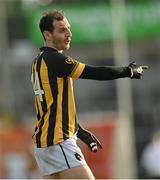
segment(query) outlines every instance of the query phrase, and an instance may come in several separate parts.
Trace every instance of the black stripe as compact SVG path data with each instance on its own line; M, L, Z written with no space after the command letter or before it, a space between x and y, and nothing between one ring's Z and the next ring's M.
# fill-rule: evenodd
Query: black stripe
M39 127L39 131L36 135L36 139L37 147L40 148L41 148L41 137L42 131L42 127L44 123L44 114L41 119L41 122Z
M51 69L50 70L48 66L48 75L51 91L54 103L53 101L53 103L50 110L49 123L48 129L47 140L47 146L53 145L54 137L54 131L56 120L57 104L57 96L58 92L57 88L58 90L57 85L57 80L56 76L54 76Z
M37 102L37 98L35 98L35 101L37 108L38 113L37 111L36 113L38 121L40 120L40 114L39 107Z
M44 124L44 119L45 115L44 113L41 119L41 122L39 127L39 131L36 136L36 141L38 149L39 148L41 148L41 138L42 132L42 128Z
M63 92L62 107L62 126L63 134L63 138L65 139L69 136L68 132L69 134L69 120L68 105L68 82L67 78L64 78L63 87Z
M37 100L35 97L35 101L37 108L36 114L38 122L40 119L40 114L38 105ZM41 147L40 137L39 137L38 138L36 134L36 139L37 146ZM35 133L39 127L36 126L35 129L34 133L32 137L35 135ZM38 135L39 136L40 136L40 134Z
M40 141L40 137L41 137L41 130L40 129L41 129L41 124L40 124L40 127L38 127L39 128L39 132L36 134L36 143L38 148L40 148L41 147L41 141ZM38 106L37 99L36 99L36 103L37 103L37 109L38 109L37 118L38 118L38 120L40 120L40 112L39 112L39 106ZM35 129L35 132L36 132L37 128ZM41 122L42 123L42 122Z
M77 115L75 115L75 129L74 133L76 133L78 129L78 128Z
M66 163L68 167L69 169L70 167L70 166L66 156L62 146L63 145L59 144L60 147L64 156Z
M72 77L72 76L75 72L79 64L80 63L76 63L74 67L73 68L72 73L71 71L70 77Z
M47 133L47 146L49 146L53 145L54 137L54 131L56 119L56 112L57 102L53 103L53 105L51 106L51 110L49 118L48 135Z

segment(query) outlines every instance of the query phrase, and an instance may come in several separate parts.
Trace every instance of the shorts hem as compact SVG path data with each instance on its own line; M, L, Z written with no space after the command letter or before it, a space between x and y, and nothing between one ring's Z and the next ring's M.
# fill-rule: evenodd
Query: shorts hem
M58 173L59 173L66 170L71 169L75 167L77 167L85 165L87 163L84 163L80 164L74 165L69 168L62 169L57 171L53 171L48 173L42 173L44 174L41 173L42 178L43 177L48 176Z

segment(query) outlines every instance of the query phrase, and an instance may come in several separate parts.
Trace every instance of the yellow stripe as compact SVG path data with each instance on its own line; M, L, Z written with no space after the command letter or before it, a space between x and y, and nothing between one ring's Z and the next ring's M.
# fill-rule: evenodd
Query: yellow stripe
M40 125L41 121L38 121L37 117L35 120L35 122L37 129L34 133L33 139L35 144L36 144L36 136L39 131L39 128L38 128Z
M32 69L31 67L32 71L31 69L32 74L34 71L34 61L32 64Z
M75 105L73 91L73 83L72 78L68 78L68 105L69 121L69 136L72 137L74 133L75 129L75 116L76 114L75 109Z
M36 114L38 114L38 110L39 108L40 117L42 117L43 113L43 112L40 100L39 96L35 96L35 102ZM35 145L36 143L36 136L39 131L39 127L41 122L41 120L38 120L37 117L35 121L36 123L37 128L38 127L35 133L34 132L34 136L33 138ZM34 77L37 71L36 64L36 63L33 62L32 67L32 72L34 75ZM40 54L41 55L43 52L40 53ZM37 104L36 102L37 99Z
M37 116L35 120L36 127L39 127L40 126L40 122L37 118ZM38 110L37 105L35 102L36 114L38 114ZM36 134L38 133L36 132L35 132Z
M38 96L36 96L37 103L39 110L41 118L43 114L42 105L41 107L40 97ZM34 74L36 74L37 70L36 65L35 63L34 70Z
M85 64L81 63L79 63L77 67L73 72L71 75L72 78L75 79L79 78L83 71L85 67Z
M35 104L36 114L38 114L38 109L36 101L35 100Z
M62 124L62 103L63 87L64 79L62 78L57 78L58 90L57 105L56 120L55 128L54 133L54 144L56 144L62 141L63 139Z
M47 105L47 109L50 108L50 107L53 103L54 99L53 101L53 98L50 85L48 74L48 69L47 65L46 65L44 60L42 58L40 73L41 77L42 85L44 92L45 98Z
M41 141L41 147L47 147L47 139L48 129L49 123L50 109L49 109L45 115L44 119L44 123L42 128Z
M40 114L41 118L43 114L43 112L40 100L39 96L36 96L38 106Z
M35 96L35 105L37 113L38 115L38 110L39 108L40 117L44 116L43 115L43 112L40 100L40 97L39 96ZM41 122L41 118L38 122L35 122L38 124L36 124L38 128L36 132L35 133L34 137L34 141L36 141L36 136L39 131L39 127ZM35 63L33 70L34 68L34 74L36 74L37 70L36 65ZM37 104L36 102L37 100Z
M47 108L48 109L46 114L44 118L44 123L42 128L41 143L43 147L46 147L47 145L47 133L49 124L50 108L50 107L53 102L53 97L51 92L50 83L49 85L48 69L46 65L44 60L42 58L41 64L40 73L42 85L42 89L44 90L45 100L46 100Z
M40 112L38 112L38 106L39 106L40 109L41 105L38 105L38 100L37 97L35 96L35 109L36 109L36 114L40 113ZM35 75L35 72L36 72L36 64L33 63L32 65L32 72ZM33 138L34 139L34 142L36 144L36 136L39 131L39 128L34 132L34 137ZM40 121L39 122L37 118L35 119L35 123L38 128L40 126ZM37 103L36 103L36 99L37 99ZM41 114L42 114L42 110L41 110ZM34 82L33 82L34 83ZM40 110L39 110L40 111Z
M37 107L38 106L40 114L40 118L41 117L43 116L43 112L42 107L41 105L39 96L34 97L37 99L36 109ZM39 131L39 127L41 122L41 118L39 121L36 121L36 125L38 128L36 132L35 133L34 138L34 142L36 142L36 136ZM38 113L38 108L37 111Z

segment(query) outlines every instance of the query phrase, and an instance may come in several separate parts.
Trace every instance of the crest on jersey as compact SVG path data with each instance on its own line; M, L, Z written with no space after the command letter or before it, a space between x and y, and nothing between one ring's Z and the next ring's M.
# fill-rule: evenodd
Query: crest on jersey
M68 64L76 64L76 61L70 57L69 57L64 61Z

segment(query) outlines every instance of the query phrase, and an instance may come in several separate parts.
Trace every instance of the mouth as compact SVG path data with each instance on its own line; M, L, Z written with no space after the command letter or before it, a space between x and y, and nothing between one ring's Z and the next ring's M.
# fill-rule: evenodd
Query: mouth
M66 39L65 42L65 44L70 44L71 39Z

